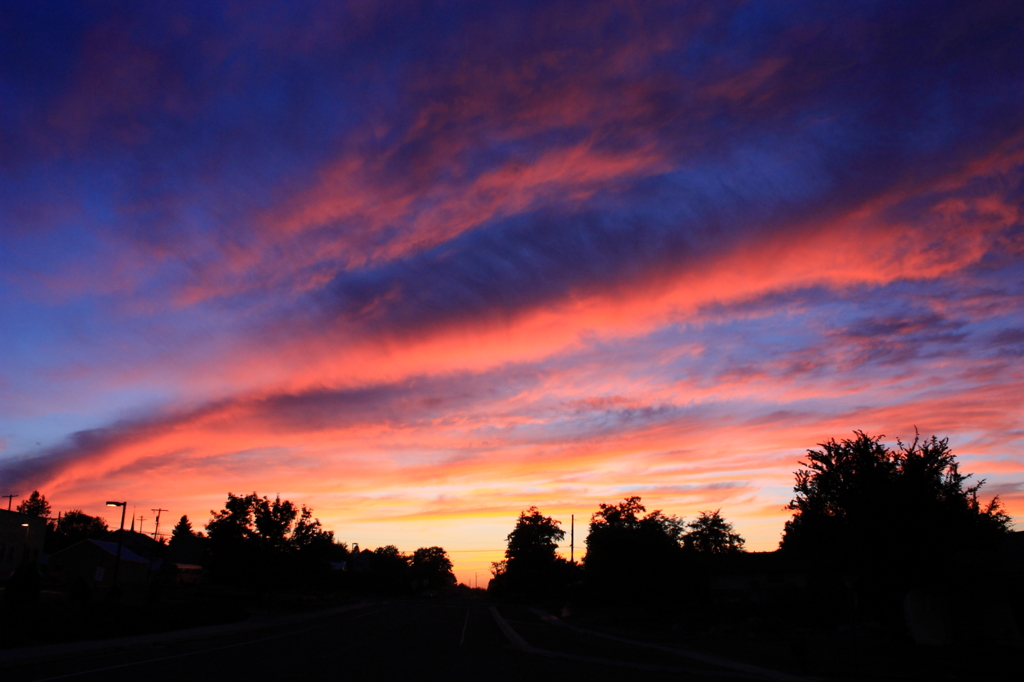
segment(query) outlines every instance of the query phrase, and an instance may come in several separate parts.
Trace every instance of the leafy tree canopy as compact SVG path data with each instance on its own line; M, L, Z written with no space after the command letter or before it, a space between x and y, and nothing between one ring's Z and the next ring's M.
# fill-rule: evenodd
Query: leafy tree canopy
M208 535L213 542L220 545L241 543L254 537L256 533L255 526L254 509L259 499L256 494L237 496L229 492L224 508L219 512L211 510L211 518L206 527Z
M301 550L316 548L325 551L334 547L334 531L323 530L320 520L312 517L312 510L302 504L298 518L290 538L291 545Z
M443 547L434 546L416 549L412 556L411 565L414 576L420 581L423 586L438 587L454 585L456 580L452 570L452 563Z
M507 537L506 561L511 568L521 564L553 563L557 558L556 551L558 544L564 537L565 533L560 527L560 522L541 514L537 507L533 506L521 513L512 532Z
M401 552L397 546L393 545L387 545L375 548L373 551L374 555L379 557L401 559L405 562L409 558ZM357 544L354 546L356 552L360 551Z
M589 547L592 537L611 531L642 531L652 536L659 536L678 545L682 540L685 529L683 519L675 516L666 516L659 509L641 517L646 510L639 496L632 496L617 504L599 504L599 511L592 516L587 542Z
M298 508L290 501L281 499L279 495L272 501L266 496L260 497L255 493L237 496L229 492L224 509L218 512L211 510L211 518L206 527L209 537L214 544L220 546L250 543L262 549L274 552L282 552L313 547L329 547L333 542L333 532L323 530L319 520L312 517L312 511L304 506Z
M820 443L821 450L808 450L807 460L795 474L794 498L787 507L795 513L786 524L781 549L858 563L872 558L893 565L922 564L959 549L992 547L1010 528L1010 520L995 497L986 506L979 503L978 492L985 481L967 485L970 474L961 474L946 438L915 439L910 445L897 441L897 449L889 449L880 439L856 430L854 438Z
M100 538L108 532L108 526L104 518L90 516L79 509L65 512L60 520L58 527L59 531L69 536L81 536L81 538Z
M576 566L556 554L558 543L566 535L560 527L560 522L544 515L534 506L520 513L514 528L508 536L504 560L492 563L491 569L496 581L491 587L497 591L523 596L536 597L557 591L575 579Z
M720 515L720 510L701 512L698 518L687 525L688 531L685 536L684 541L686 547L704 554L723 554L743 551L744 541L740 535L733 532L733 526Z
M632 496L617 504L599 504L599 510L592 517L586 542L587 550L583 562L589 581L600 589L616 591L642 591L646 584L667 580L678 558L684 533L684 519L665 515L659 510L644 514L646 510L638 496ZM646 576L646 583L641 577Z
M24 500L17 506L16 510L20 513L32 515L40 517L48 517L51 511L51 507L45 497L35 489L28 498Z

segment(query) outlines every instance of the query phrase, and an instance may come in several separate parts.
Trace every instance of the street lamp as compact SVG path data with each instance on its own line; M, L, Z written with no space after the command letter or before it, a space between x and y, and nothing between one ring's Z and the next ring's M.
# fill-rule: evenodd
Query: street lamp
M118 543L117 556L113 581L116 592L118 585L120 562L121 564L121 556L126 506L126 502L107 501L105 506L112 507L122 507L122 514L118 539Z
M25 536L23 553L22 558L22 564L27 564L29 559L30 549L29 543L29 539L30 523L22 523L21 526L25 528Z

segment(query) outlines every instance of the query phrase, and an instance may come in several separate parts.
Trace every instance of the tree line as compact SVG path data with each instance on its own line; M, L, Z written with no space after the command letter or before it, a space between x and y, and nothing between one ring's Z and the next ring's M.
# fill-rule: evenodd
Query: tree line
M333 531L325 529L310 508L276 496L272 499L255 493L239 495L229 492L222 510L212 510L204 532L195 530L187 515L182 515L173 528L169 542L158 541L163 546L157 550L165 571L173 572L178 564L201 565L215 583L236 585L256 590L330 588L342 585L391 593L435 590L455 583L451 561L443 547L422 547L407 555L391 544L367 553L336 540ZM51 505L38 490L17 506L18 512L47 518L47 531L44 552L52 554L84 540L108 540L111 531L105 519L88 515L78 508L51 518Z
M971 482L971 474L962 474L946 438L915 439L889 448L877 438L855 430L853 439L830 440L808 451L795 475L794 497L785 508L790 511L777 552L746 554L743 539L718 510L702 512L692 523L658 510L647 513L640 497L633 496L615 504L601 504L591 518L583 560L576 565L555 552L564 535L560 522L531 507L521 513L507 539L505 559L493 565L492 591L508 598L650 603L705 618L722 606L711 602L710 589L716 579L758 573L789 586L757 597L775 603L765 607L806 617L849 619L852 613L878 623L902 623L904 598L912 589L936 591L982 582L1003 587L1019 603L1021 595L998 557L1012 532L1011 521L996 496L983 505L978 495L985 481Z
M557 554L558 543L565 539L560 521L543 515L536 506L522 512L508 537L505 559L492 564L492 590L498 594L527 597L552 596L571 584L585 582L588 588L605 596L619 595L635 597L657 585L661 591L676 579L687 561L699 556L731 555L743 552L745 542L718 510L701 512L697 519L687 524L682 518L655 510L648 513L639 496L631 496L616 504L601 503L591 518L586 543L587 550L580 564L573 563Z
M1011 532L1011 520L995 496L984 505L978 495L984 483L962 473L946 439L931 438L889 448L878 438L856 430L853 438L827 441L808 451L795 474L794 496L786 508L792 512L770 564L758 558L757 570L801 572L809 582L799 599L815 602L820 611L856 592L861 606L882 618L897 619L901 596L914 587L948 588L949 575L979 576ZM613 504L602 503L591 518L582 562L569 562L556 552L565 535L560 523L533 506L521 512L507 538L505 558L493 565L492 593L514 598L574 598L582 595L607 600L655 601L699 605L713 576L750 569L755 558L744 551L744 540L718 510L703 511L691 522L658 510L648 512L638 495ZM307 507L276 497L229 494L222 510L212 510L204 533L194 531L186 515L174 527L166 554L168 562L203 564L215 581L261 588L328 585L337 576L335 567L346 561L349 585L393 592L437 588L454 584L451 561L442 547L423 547L408 556L390 544L367 553L336 540ZM46 551L51 553L87 538L100 538L110 532L105 520L72 509L47 523ZM17 507L20 512L49 517L52 508L43 495L35 491Z

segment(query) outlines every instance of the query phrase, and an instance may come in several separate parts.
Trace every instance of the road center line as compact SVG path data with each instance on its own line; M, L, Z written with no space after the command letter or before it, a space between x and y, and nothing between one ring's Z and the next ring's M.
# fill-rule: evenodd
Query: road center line
M470 611L469 607L467 607L465 621L464 619L464 624L462 630L459 645L461 646L464 644L466 631L467 628Z

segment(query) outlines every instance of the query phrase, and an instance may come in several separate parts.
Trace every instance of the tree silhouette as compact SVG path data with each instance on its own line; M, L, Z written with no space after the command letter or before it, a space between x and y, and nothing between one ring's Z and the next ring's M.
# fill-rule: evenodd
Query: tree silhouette
M1008 533L1010 520L995 497L984 507L977 498L984 480L967 486L970 475L961 474L947 440L933 436L923 442L917 436L909 446L897 440L897 449L890 449L877 438L855 430L855 438L822 442L819 450L808 450L807 460L795 474L794 498L788 505L795 515L787 522L780 546L784 554L796 559L815 576L820 594L832 590L832 603L850 601L834 595L853 589L858 595L858 609L869 613L894 627L902 626L904 594L915 588L947 592L961 581L990 581L995 552Z
M403 553L394 544L375 548L370 561L371 572L368 580L376 590L387 593L396 593L407 592L413 579L411 575L409 566L411 557ZM359 553L358 545L354 545L353 550L355 554Z
M279 495L272 501L266 496L260 497L255 493L247 495L235 495L229 492L225 507L219 512L211 510L211 518L206 527L215 571L223 578L230 580L234 579L266 585L296 578L298 572L311 570L313 565L325 564L337 551L333 542L333 532L324 531L318 519L312 518L312 511L304 506L299 509L290 501L281 499Z
M456 584L456 580L452 570L452 563L443 547L434 546L416 549L412 556L411 565L413 577L421 587L435 589Z
M733 532L733 526L720 515L720 510L701 512L698 518L687 525L688 531L685 536L684 543L686 547L702 554L725 554L743 551L744 541L740 535Z
M534 596L560 589L564 584L571 581L574 567L556 553L558 542L564 538L565 533L560 527L560 522L544 515L534 506L519 514L515 527L507 537L507 546L504 561L491 563L496 582L496 589L524 596Z
M172 530L171 538L172 542L176 539L180 539L194 537L194 534L191 523L186 515L183 515L179 520Z
M401 552L396 545L388 545L376 548L373 552L374 556L384 559L408 564L409 557ZM357 543L354 547L354 551L358 553L359 548Z
M23 500L16 508L17 512L40 517L48 517L52 508L44 496L40 494L38 490L34 490L27 499Z
M173 529L168 547L168 561L172 563L203 564L205 557L205 539L193 531L191 523L186 515L183 515Z
M588 582L598 589L613 592L632 592L647 591L654 585L668 581L679 558L684 531L683 519L664 515L659 509L642 516L646 510L638 496L633 496L616 505L600 504L599 509L592 517L586 542L587 552L583 562Z
M253 538L255 534L254 509L259 500L256 494L237 496L229 492L225 507L219 512L211 510L211 518L206 527L208 535L215 545L234 545Z
M320 520L312 517L312 510L302 504L298 519L289 540L291 544L296 550L309 552L311 551L326 552L334 546L334 533L323 529Z
M509 570L518 570L518 566L527 566L553 563L557 557L556 552L558 544L564 537L565 533L560 528L560 522L541 514L537 507L533 506L521 513L512 532L507 537L507 548L505 554Z
M47 525L46 545L45 549L49 553L55 552L87 539L99 539L103 537L109 532L107 524L103 518L88 515L79 509L64 512L59 522Z
M256 499L253 508L253 520L254 534L266 549L277 552L283 552L290 548L289 533L298 511L290 501L286 500L282 501L279 494L272 503L265 495L262 499Z
M64 513L59 525L59 530L69 537L98 538L108 533L108 526L104 518L87 515L81 509L68 511Z
M961 474L947 440L933 436L922 443L917 437L910 446L898 441L898 449L890 450L877 438L856 430L855 438L821 443L821 450L808 450L808 460L796 474L795 497L787 507L796 513L786 524L781 546L783 550L827 555L842 560L883 553L891 557L926 558L946 548L990 548L1010 529L1010 520L995 497L984 507L979 503L978 492L984 481L965 487L970 475Z

